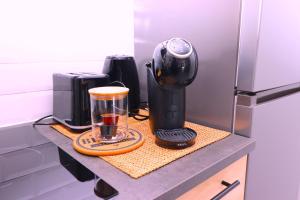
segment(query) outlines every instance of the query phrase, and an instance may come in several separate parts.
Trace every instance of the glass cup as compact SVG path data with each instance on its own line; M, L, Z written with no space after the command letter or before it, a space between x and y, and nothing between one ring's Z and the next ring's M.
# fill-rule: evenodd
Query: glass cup
M101 87L93 88L89 90L91 105L92 130L94 137L98 142L102 142L111 143L117 142L125 138L128 127L127 123L128 113L128 95L129 89L125 87L111 86L106 87Z

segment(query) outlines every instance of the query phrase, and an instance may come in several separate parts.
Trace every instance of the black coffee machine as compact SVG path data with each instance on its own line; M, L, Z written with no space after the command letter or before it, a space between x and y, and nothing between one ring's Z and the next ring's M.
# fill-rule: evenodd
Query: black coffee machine
M156 140L157 144L167 147L182 148L192 145L197 134L192 129L184 128L185 116L185 87L189 85L196 78L198 67L198 61L197 54L190 42L180 38L173 38L157 45L154 51L152 63L147 64L148 97L149 109L149 114L150 124L152 131L156 136Z

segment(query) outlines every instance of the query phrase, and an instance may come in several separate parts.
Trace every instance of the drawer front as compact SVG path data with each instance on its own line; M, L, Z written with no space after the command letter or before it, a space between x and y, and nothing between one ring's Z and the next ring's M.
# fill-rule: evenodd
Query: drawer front
M220 199L225 200L243 200L244 198L245 179L246 173L247 160L247 156L244 157L237 161L233 163L224 169L214 175L202 183L196 186L178 198L178 200L209 200L216 196L217 194L226 189L226 186L222 184L222 181L225 181L231 184L238 180L241 183L238 185Z

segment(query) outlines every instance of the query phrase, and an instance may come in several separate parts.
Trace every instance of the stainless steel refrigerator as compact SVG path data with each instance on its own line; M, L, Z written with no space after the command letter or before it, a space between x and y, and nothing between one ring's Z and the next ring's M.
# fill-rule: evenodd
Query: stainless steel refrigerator
M190 41L195 47L198 53L199 67L197 78L187 89L187 119L205 125L230 131L237 134L256 139L256 148L248 157L247 175L245 200L300 200L300 11L300 0L205 0L165 1L135 0L135 57L138 67L140 79L142 100L147 100L146 85L146 70L145 63L151 60L154 47L160 42L173 37L181 37Z

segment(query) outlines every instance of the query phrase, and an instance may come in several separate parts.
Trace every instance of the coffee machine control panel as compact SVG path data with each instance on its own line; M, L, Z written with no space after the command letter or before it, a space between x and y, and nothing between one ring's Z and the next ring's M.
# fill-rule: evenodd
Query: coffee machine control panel
M167 48L168 52L169 52L174 56L178 58L186 58L190 56L192 54L193 50L192 45L190 43L183 39L178 38L174 38L170 40L169 40L167 44Z

